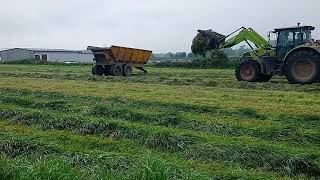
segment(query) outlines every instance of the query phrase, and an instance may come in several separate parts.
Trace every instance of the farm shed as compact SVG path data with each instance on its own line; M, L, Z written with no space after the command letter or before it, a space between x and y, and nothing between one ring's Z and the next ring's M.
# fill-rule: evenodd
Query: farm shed
M45 49L25 48L12 48L14 49L9 49L0 51L0 58L1 62L6 62L22 60L30 59L34 59L46 61L51 62L58 62L63 63L67 62L74 63L92 63L93 61L93 56L91 51L83 50L77 50L55 49Z

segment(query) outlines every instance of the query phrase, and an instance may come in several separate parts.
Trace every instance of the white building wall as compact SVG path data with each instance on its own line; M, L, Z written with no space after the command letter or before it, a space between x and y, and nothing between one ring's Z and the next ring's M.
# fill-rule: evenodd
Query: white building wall
M34 55L40 55L41 58L42 54L47 54L48 60L48 62L57 62L61 63L66 62L86 63L93 63L93 55L90 53L84 52L47 52L42 51L38 52L34 52Z
M26 50L22 49L10 49L8 50L0 51L0 55L2 63L3 62L7 62L20 60L33 59L34 57L33 51Z

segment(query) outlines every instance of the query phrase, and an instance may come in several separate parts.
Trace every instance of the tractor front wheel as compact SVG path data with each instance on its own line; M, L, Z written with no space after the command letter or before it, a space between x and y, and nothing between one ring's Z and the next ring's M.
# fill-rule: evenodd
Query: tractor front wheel
M320 63L319 54L315 53L312 51L307 50L303 50L295 53L289 57L287 62L285 66L285 74L288 80L291 84L310 84L318 81L320 77Z
M261 71L260 64L257 62L249 59L245 59L247 60L242 61L236 69L235 74L238 81L256 82L260 82L261 80Z

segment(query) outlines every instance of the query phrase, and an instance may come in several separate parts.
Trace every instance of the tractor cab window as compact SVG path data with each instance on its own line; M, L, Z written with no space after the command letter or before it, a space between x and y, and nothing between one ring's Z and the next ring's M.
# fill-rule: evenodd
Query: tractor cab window
M296 32L295 35L296 44L300 44L304 41L303 40L304 33L300 32Z
M268 38L269 36L269 41L268 41L271 46L271 47L276 48L277 44L277 38L278 34L275 32L270 32Z
M294 33L289 31L284 31L279 33L278 46L293 46L294 44Z
M297 46L301 45L305 43L309 40L311 39L311 31L309 30L302 30L294 32L295 36L295 44L293 45Z
M283 30L278 32L277 52L277 59L279 60L283 60L283 59L289 51L296 47L304 44L309 40L311 39L311 30L309 30L297 28L298 29L293 29Z
M295 47L295 32L294 32L291 30L284 30L279 32L277 46L277 59L280 61L284 60L283 59L289 51Z
M302 33L302 39L303 43L304 43L312 39L311 35L311 31L309 30L305 31Z

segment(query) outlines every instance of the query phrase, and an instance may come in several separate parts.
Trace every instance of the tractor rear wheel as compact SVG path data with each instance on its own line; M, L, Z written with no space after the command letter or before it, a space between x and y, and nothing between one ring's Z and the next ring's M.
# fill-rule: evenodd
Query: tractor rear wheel
M123 74L123 70L121 64L115 64L111 66L110 70L110 74L113 76L122 76Z
M131 76L132 74L132 66L129 64L124 64L122 68L123 68L123 75L126 76Z
M310 84L318 81L320 77L320 61L319 54L312 52L314 51L308 50L302 50L295 53L289 57L287 62L285 66L285 74L288 80L291 84Z
M261 80L261 71L260 64L257 62L250 59L246 59L242 61L236 69L235 72L236 77L238 80L239 81L258 82L262 81Z

